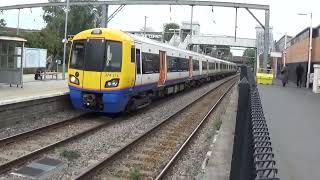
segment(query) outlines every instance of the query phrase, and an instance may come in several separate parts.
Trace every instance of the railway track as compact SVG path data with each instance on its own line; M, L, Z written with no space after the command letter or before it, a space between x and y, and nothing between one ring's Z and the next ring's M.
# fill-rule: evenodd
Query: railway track
M41 154L45 152L53 149L58 146L95 131L107 125L111 121L107 121L104 119L100 119L95 116L88 114L83 115L79 116L63 121L39 128L26 132L12 136L6 138L0 139L0 174L4 173L19 165L24 163L37 157Z
M203 123L214 110L234 85L239 77L235 77L226 81L219 86L210 91L168 118L167 119L137 138L131 141L120 149L91 167L75 178L76 180L85 179L112 179L116 178L125 179L132 179L136 175L143 179L158 179L162 178L188 143L196 133Z

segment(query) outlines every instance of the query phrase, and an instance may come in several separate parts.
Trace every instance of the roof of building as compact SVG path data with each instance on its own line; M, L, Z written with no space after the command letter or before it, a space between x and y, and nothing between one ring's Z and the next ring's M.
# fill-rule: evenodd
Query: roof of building
M23 38L17 37L2 36L0 36L0 41L13 41L22 42L26 42L27 40Z

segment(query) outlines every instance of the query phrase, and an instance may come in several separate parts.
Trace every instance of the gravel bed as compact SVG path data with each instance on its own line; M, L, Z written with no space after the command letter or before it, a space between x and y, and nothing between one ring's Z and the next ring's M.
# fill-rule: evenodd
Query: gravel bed
M197 124L201 121L201 117L204 117L211 107L219 98L230 83L227 83L221 88L209 94L191 107L166 123L158 128L146 137L133 146L129 148L119 156L113 158L115 162L110 163L102 170L103 172L92 179L100 179L112 177L120 177L120 179L130 179L130 175L131 168L136 166L140 171L140 175L141 179L151 179L157 175L161 169L168 161L170 157L177 151L184 141L191 133Z
M81 132L83 132L93 127L95 127L104 123L100 121L82 120L78 120L64 126L46 131L32 136L25 139L22 139L6 145L0 147L0 163L1 165L19 157L24 156L32 152L54 143L73 136ZM2 157L7 157L6 159Z
M197 133L194 138L184 151L183 153L170 169L167 173L163 179L196 179L198 175L202 173L202 165L206 157L207 152L211 150L211 148L214 137L218 131L216 131L216 124L220 119L225 112L228 105L229 105L230 97L235 95L233 94L237 92L235 86L232 91L228 94L215 111L215 112L211 114L208 121L202 127Z
M30 121L24 121L18 124L17 124L3 128L0 128L0 139L25 132L38 128L45 126L62 121L75 117L79 116L84 113L82 112L81 112L73 110L66 110L68 111L59 112L52 114L51 114L46 117Z
M119 118L117 122L109 126L98 131L93 134L75 142L67 144L64 148L74 150L80 152L80 157L73 161L69 161L59 156L56 150L46 155L46 156L62 160L68 164L67 168L51 176L50 179L69 179L77 175L103 158L108 156L124 145L127 142L135 138L176 112L191 102L218 85L221 81L207 84L193 90L168 97L160 103L155 103L148 108L143 109L138 112Z

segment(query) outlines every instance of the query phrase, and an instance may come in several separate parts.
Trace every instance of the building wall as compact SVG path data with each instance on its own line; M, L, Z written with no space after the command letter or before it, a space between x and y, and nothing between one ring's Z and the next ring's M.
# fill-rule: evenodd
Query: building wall
M286 61L286 63L294 63L303 62L307 62L308 56L308 50L309 38L307 38L287 48Z
M312 42L313 46L311 47L313 47L312 54L312 62L316 63L320 63L320 37L316 37L318 38L313 38L313 44Z

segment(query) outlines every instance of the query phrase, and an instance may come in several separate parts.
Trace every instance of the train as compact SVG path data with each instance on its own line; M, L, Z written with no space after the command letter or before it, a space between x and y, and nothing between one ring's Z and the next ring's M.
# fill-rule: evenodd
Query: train
M190 87L196 87L204 82L216 80L236 73L237 69L236 64L201 54L191 51L181 49L140 36L124 32L120 30L108 28L95 28L82 31L71 38L71 45L68 69L68 84L70 92L70 98L74 108L85 111L109 113L113 114L128 111L134 111L150 104L153 99L174 94Z

